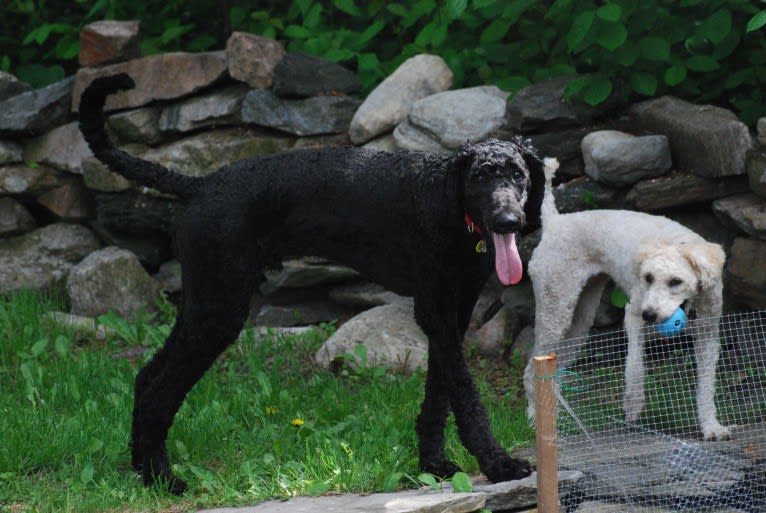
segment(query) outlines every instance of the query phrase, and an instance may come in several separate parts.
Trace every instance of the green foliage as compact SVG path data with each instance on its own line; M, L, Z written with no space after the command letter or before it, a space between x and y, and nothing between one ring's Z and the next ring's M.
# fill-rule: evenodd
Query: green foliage
M591 104L601 103L613 94L626 101L670 93L692 101L711 102L735 109L748 124L766 112L764 85L766 81L766 6L760 0L684 0L612 1L604 3L600 0L537 2L530 0L416 0L405 2L342 0L323 1L313 0L248 2L236 0L214 5L200 0L139 0L133 3L102 0L51 4L44 0L11 0L0 8L0 66L37 85L48 83L76 70L77 34L84 24L99 19L141 19L145 54L178 50L195 51L223 48L231 31L247 31L280 40L288 49L322 56L355 69L368 91L409 56L424 52L441 55L453 71L455 87L492 83L513 93L528 84L561 74L580 73L588 75L568 90Z

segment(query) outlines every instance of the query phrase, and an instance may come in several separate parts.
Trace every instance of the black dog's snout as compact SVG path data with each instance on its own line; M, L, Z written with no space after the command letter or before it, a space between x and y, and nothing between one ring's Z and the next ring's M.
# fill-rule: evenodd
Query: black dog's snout
M497 233L504 233L517 232L521 227L521 220L515 214L509 213L499 215L494 218L494 227L493 231Z
M655 322L657 319L657 312L653 309L647 309L642 312L642 317L644 321L651 322Z

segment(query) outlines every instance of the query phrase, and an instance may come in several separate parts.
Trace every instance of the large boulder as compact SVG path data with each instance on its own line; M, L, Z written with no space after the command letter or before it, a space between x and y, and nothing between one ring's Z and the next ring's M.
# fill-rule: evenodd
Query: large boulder
M150 277L140 264L136 256L126 250L111 246L90 254L71 270L66 283L67 292L71 301L71 312L76 315L95 317L113 310L122 317L133 319L140 312L153 311L161 289L159 282Z
M343 324L322 346L317 352L315 358L317 363L327 369L336 359L345 355L354 355L355 364L379 365L408 370L427 367L426 359L428 343L425 335L415 322L412 307L401 304L390 304L376 307L361 313ZM356 348L360 345L364 346L366 356L363 360Z
M395 126L404 120L414 102L432 94L448 90L452 86L453 74L443 59L439 56L420 54L406 60L389 76L384 80L370 93L356 112L349 127L349 135L353 143L360 144L392 130Z
M637 127L658 134L666 135L670 142L673 159L679 170L705 177L718 177L745 174L746 153L752 146L752 139L748 127L738 119L732 111L715 106L693 104L671 96L663 97L642 102L631 107L630 116Z

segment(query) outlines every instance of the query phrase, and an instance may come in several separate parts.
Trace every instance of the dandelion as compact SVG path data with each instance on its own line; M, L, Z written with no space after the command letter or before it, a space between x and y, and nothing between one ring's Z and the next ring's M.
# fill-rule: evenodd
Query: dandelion
M304 424L304 420L300 418L296 418L291 421L292 426L293 426L297 428L302 426Z

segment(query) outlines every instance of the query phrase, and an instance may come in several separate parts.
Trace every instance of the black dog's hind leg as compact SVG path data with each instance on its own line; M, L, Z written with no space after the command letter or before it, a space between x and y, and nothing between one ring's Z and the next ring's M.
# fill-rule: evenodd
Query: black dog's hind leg
M495 439L491 431L488 415L482 404L465 361L462 339L465 328L468 303L464 303L462 312L456 291L442 291L438 293L416 298L416 320L429 338L429 364L426 395L418 422L418 434L420 438L421 467L425 470L435 469L445 476L455 471L456 465L444 459L444 422L426 421L423 417L429 414L442 413L445 409L442 403L438 402L446 394L453 411L462 443L476 458L482 472L494 483L524 477L530 473L528 462L511 458ZM439 387L443 392L429 392L429 382L431 387Z
M164 486L173 493L182 494L187 484L172 473L165 443L173 419L187 394L229 344L236 339L247 316L250 298L256 282L229 261L224 269L221 264L197 267L193 272L184 272L184 302L173 331L158 354L137 376L132 442L133 446L133 464L141 470L145 485L156 483Z

